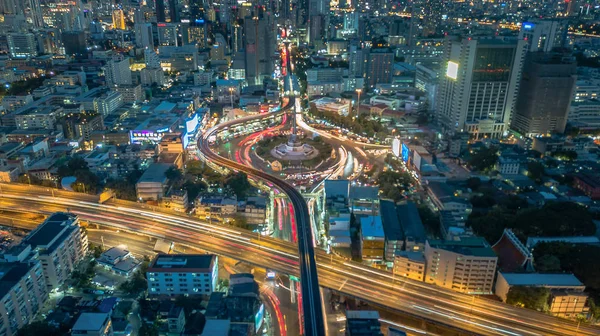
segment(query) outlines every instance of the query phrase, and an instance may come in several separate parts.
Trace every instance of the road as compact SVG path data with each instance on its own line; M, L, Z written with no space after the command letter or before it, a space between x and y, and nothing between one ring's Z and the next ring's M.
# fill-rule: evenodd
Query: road
M303 317L304 334L308 336L324 335L324 324L319 287L319 282L314 253L314 241L307 204L302 195L290 184L264 172L222 157L214 153L209 146L208 139L222 129L238 124L242 121L256 120L265 117L264 114L250 117L242 118L220 124L205 132L198 145L199 149L206 159L218 165L231 169L244 172L248 175L270 183L288 196L294 210L294 218L296 225L295 235L297 236L299 260L300 264L301 294ZM281 111L296 107L296 97L290 96L287 105Z
M510 306L499 302L482 299L409 279L394 279L391 273L346 260L319 249L315 251L320 285L376 305L380 305L431 323L480 335L600 335L600 328L582 324L578 331L576 322L557 318L534 311ZM70 194L70 198L40 195L40 190L20 185L3 185L0 200L0 208L14 211L48 213L68 210L78 215L84 220L88 220L114 228L135 233L168 239L184 246L191 246L246 262L261 267L296 276L300 274L297 246L291 243L271 238L261 237L247 231L207 224L187 217L153 212L138 208L104 205L79 200L84 194L62 192L63 197Z

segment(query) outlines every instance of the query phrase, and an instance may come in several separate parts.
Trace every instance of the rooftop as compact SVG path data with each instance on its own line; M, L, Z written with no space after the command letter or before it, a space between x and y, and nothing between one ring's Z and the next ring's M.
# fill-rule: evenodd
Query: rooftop
M480 237L464 237L457 241L432 240L427 241L430 247L453 252L459 254L478 257L497 257L497 256L485 239Z
M385 236L382 222L382 218L379 216L368 216L360 218L361 227L363 239L367 240L377 238L384 238Z
M41 224L24 239L24 243L32 245L32 249L38 246L42 246L48 248L48 245L52 244L60 234L64 231L66 227L71 225L77 217L63 213L54 213Z
M404 234L401 227L398 214L396 212L396 208L394 202L387 200L380 200L380 213L382 217L382 221L384 233L387 240L398 241L404 239Z
M510 286L550 286L573 287L580 287L585 285L572 274L551 274L529 273L502 273L498 272L507 282Z
M16 284L27 274L31 268L28 264L22 263L0 263L0 298L3 298L12 288Z
M74 331L97 331L101 329L104 325L106 321L111 317L106 313L82 313L77 320L75 324L72 329Z
M396 207L396 211L402 228L407 239L419 242L424 243L427 237L425 229L422 222L417 208L414 202L408 202L405 204L401 204Z
M147 272L174 272L178 271L193 272L212 272L212 266L216 260L216 256L211 254L183 254L173 255L159 254L151 263Z
M165 183L167 178L166 178L165 174L172 165L165 163L152 163L146 170L140 178L137 183Z

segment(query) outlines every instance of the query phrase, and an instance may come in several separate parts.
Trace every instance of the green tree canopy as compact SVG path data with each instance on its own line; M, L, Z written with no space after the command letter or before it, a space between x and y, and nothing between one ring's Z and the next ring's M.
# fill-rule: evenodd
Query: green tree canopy
M225 181L225 187L230 188L239 199L243 199L243 198L247 197L251 187L246 174L242 172L238 172L233 174L228 175Z
M540 311L544 311L546 308L548 300L550 293L549 289L541 287L512 286L507 294L507 303L509 304L523 307Z
M498 147L494 146L486 147L480 149L470 157L472 158L469 161L469 166L476 171L480 171L487 172L493 170L498 160Z

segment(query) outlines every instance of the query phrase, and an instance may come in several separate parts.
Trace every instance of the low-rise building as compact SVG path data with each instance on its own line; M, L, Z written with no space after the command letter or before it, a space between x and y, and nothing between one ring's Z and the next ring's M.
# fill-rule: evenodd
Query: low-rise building
M71 330L71 335L103 336L113 336L112 321L109 313L99 313L83 312L79 317L73 326Z
M382 336L381 325L379 321L379 313L376 311L352 311L350 310L346 312L346 335L351 336Z
M102 253L100 257L96 259L98 264L107 268L113 272L120 275L127 276L133 273L140 263L133 256L130 251L126 249L126 246L115 246Z
M170 255L158 254L151 263L147 271L148 291L150 295L210 295L215 289L218 277L218 259L216 255L186 254Z
M600 180L598 177L585 173L581 173L574 176L573 186L583 192L591 198L595 200L600 199Z
M411 251L398 251L395 256L393 268L395 275L405 277L419 281L424 281L425 276L426 262L424 257L423 252Z
M508 273L498 272L498 276L495 287L494 293L505 302L510 289L515 286L534 287L541 287L549 289L551 294L548 303L550 312L554 315L561 317L572 318L588 311L587 300L588 294L584 293L585 285L572 274L567 274L563 273L555 274L527 273Z
M485 239L478 237L466 237L456 241L449 241L431 240L426 243L424 253L427 267L426 270L425 282L434 284L460 292L472 294L488 294L492 293L495 272L498 258Z
M519 172L520 164L520 160L513 158L508 157L500 156L496 164L496 170L502 175L511 175L518 174Z
M142 201L152 200L156 201L162 199L164 195L168 180L165 174L172 165L164 163L153 163L145 171L136 184L136 194L138 199Z
M237 207L238 203L236 197L216 196L200 196L195 203L195 215L202 219L219 220L234 215L237 211Z
M385 254L385 236L381 216L377 215L378 216L368 216L360 217L361 230L362 258L366 261L378 262L383 261Z

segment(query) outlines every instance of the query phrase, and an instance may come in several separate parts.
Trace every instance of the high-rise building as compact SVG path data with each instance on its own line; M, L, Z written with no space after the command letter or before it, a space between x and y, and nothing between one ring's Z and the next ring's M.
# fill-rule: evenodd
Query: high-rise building
M82 56L87 54L87 47L86 36L84 31L66 31L62 33L62 41L64 45L66 55Z
M112 16L112 21L114 29L118 29L123 30L126 28L125 23L125 18L124 13L122 9L117 9L113 11Z
M21 243L13 248L15 252L20 251L21 254L25 251L29 250L29 254L33 251L37 251L38 257L42 264L43 273L45 278L48 291L58 288L69 278L72 271L75 270L77 263L87 254L88 246L87 236L82 230L79 224L79 220L77 216L65 213L54 213L49 217L25 238Z
M440 83L436 99L436 107L434 115L437 122L448 135L467 131L473 138L482 138L486 137L499 138L506 132L513 114L521 78L521 71L526 52L526 44L525 40L507 41L498 38L486 39L463 38L448 37L445 42L445 48L443 66L444 75L440 79Z
M366 85L368 90L374 89L376 84L387 84L392 82L392 69L394 58L393 52L386 48L379 49L368 49L367 56Z
M538 51L549 52L553 50L551 49L565 47L567 44L568 22L567 20L534 20L534 21L522 23L519 38L527 41L529 52L536 52Z
M136 44L137 47L146 48L154 49L154 41L153 37L152 24L148 23L135 23L134 27Z
M158 69L161 67L160 62L159 56L158 55L153 49L147 48L144 51L144 56L146 67L146 68L153 69Z
M273 71L274 65L273 55L275 51L275 40L273 35L274 31L272 16L265 14L260 17L256 16L255 18L246 17L244 21L245 43L246 69L246 73L249 83L261 83L263 78L271 75Z
M167 0L155 0L156 20L159 24L160 23L166 22L165 5L165 1Z
M524 66L514 115L512 119L511 127L526 136L548 135L552 133L564 133L571 101L576 81L576 63L572 57L566 57L561 54L536 53L529 53Z
M177 33L177 28L178 28L176 24L166 23L157 23L158 37L158 42L159 46L179 46L178 42Z
M25 58L34 57L38 55L37 46L37 42L34 34L30 33L10 33L7 35L7 39L10 56L13 58Z
M186 40L185 38L186 44L197 44L200 49L206 48L207 44L207 37L206 26L203 22L201 23L197 22L187 26L185 30L187 33Z
M179 12L180 10L178 0L168 0L169 2L169 14L170 22L172 23L176 23L180 22L180 17Z
M121 59L114 59L107 62L104 68L105 78L108 85L132 85L132 76L130 68L129 58L123 58Z

